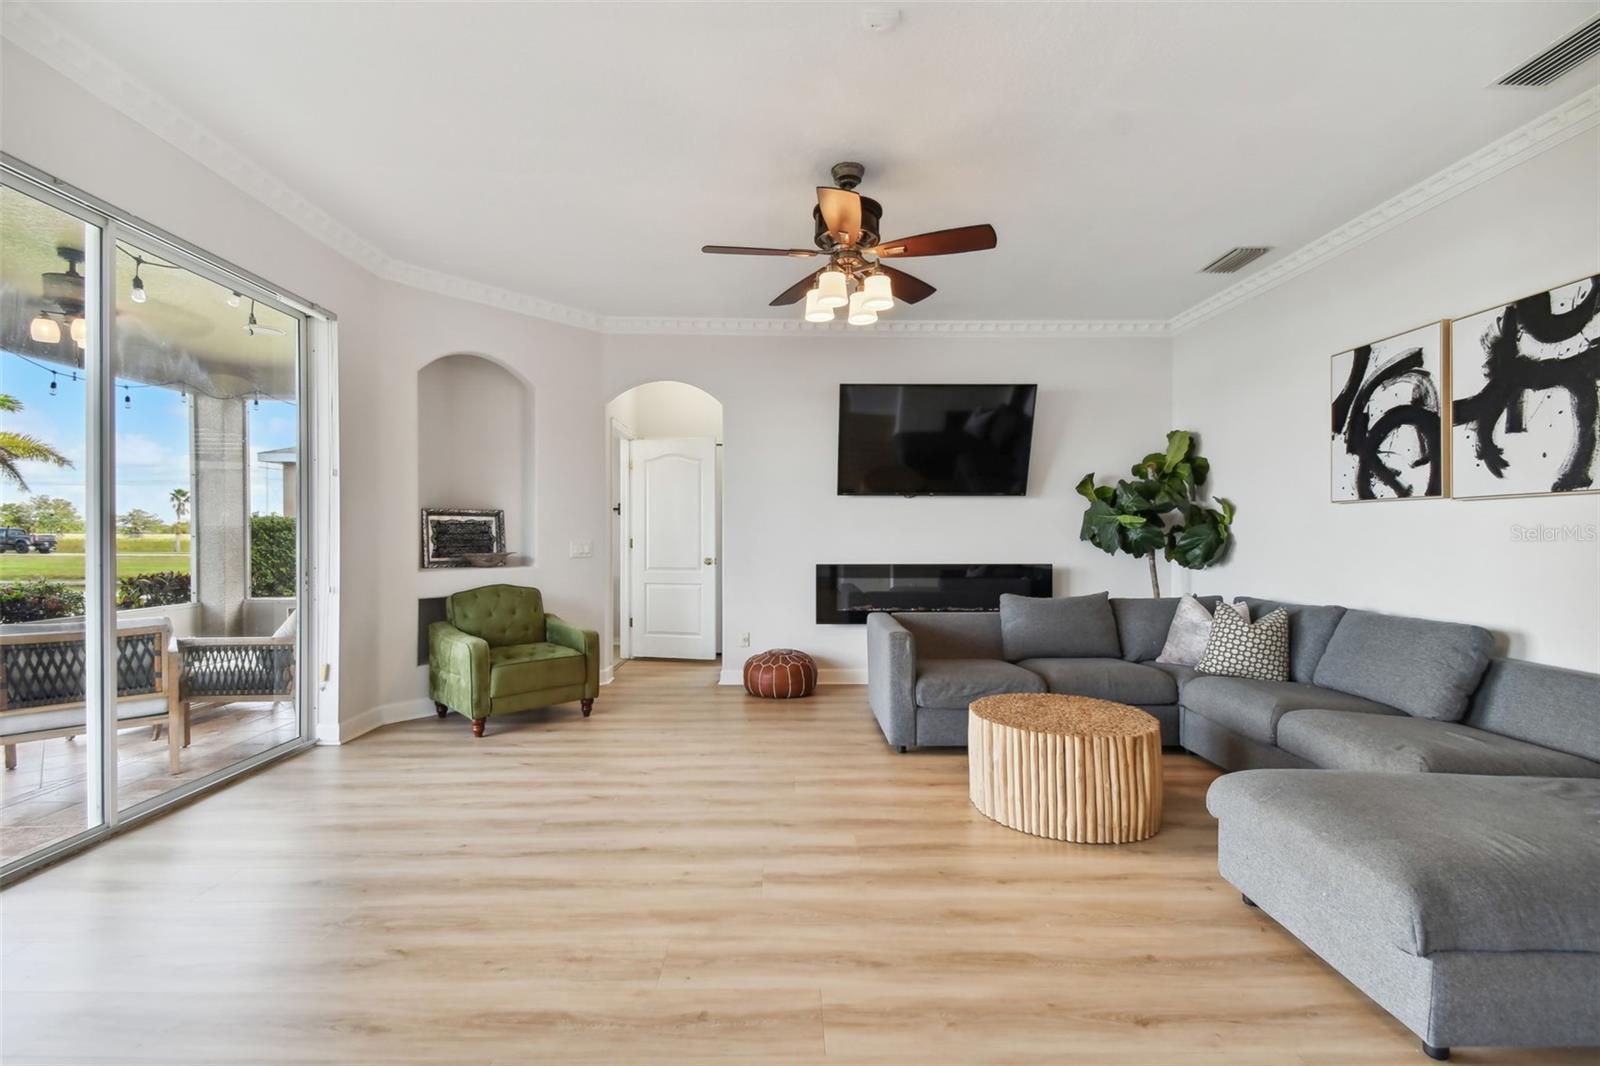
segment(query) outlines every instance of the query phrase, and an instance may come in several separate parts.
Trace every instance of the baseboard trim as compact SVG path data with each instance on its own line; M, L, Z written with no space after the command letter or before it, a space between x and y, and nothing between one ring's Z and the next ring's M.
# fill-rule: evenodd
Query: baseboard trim
M600 673L598 681L599 685L604 686L613 682L615 678L614 666L603 669Z
M376 706L335 724L319 724L315 742L320 745L337 745L347 743L382 726L435 715L433 702L423 697Z

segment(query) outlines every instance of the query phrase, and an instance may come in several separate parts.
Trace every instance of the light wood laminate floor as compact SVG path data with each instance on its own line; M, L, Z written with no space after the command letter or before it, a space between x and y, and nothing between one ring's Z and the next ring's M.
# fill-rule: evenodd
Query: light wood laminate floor
M1217 772L1194 757L1166 754L1166 828L1145 842L1112 847L1055 843L1004 829L969 806L964 752L892 753L882 741L860 687L829 687L808 701L760 701L716 685L714 665L634 662L623 666L586 721L573 705L495 721L477 742L460 716L394 725L341 748L318 748L25 881L0 895L4 1061L20 1063L783 1062L1424 1063L1414 1037L1218 879L1204 791ZM1593 1052L1465 1050L1461 1063L1593 1063Z

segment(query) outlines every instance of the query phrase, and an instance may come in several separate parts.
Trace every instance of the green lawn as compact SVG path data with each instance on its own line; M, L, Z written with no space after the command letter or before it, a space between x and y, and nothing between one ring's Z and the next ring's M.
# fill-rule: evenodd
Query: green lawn
M17 581L37 578L82 583L85 572L85 555L58 552L45 555L4 553L0 555L0 580ZM119 578L145 573L175 571L187 574L190 570L190 556L186 553L119 553L117 557L117 574Z

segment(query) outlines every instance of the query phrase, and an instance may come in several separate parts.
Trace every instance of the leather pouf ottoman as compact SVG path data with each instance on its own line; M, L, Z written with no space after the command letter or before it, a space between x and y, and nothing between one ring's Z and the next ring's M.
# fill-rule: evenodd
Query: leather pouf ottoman
M744 685L749 693L758 697L779 699L805 697L813 693L817 683L817 668L813 659L805 653L792 649L774 649L749 657L744 666L743 677Z

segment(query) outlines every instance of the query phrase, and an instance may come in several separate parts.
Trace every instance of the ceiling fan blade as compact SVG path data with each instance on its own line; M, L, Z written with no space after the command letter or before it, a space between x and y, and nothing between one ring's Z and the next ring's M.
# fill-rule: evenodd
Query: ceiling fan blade
M893 296L897 301L909 304L914 304L937 292L935 287L913 276L889 266L881 264L877 268L890 277Z
M790 305L802 300L813 285L821 269L810 274L772 300L769 305L774 307Z
M702 247L701 252L711 254L768 256L809 257L823 254L816 250L791 248L787 249L732 246L707 245Z
M997 246L997 235L992 225L982 224L938 231L890 241L881 241L872 251L881 258L895 258L952 254L991 249Z
M817 187L817 194L820 213L829 231L842 246L852 246L859 241L861 234L862 213L860 195L852 191L831 187Z

